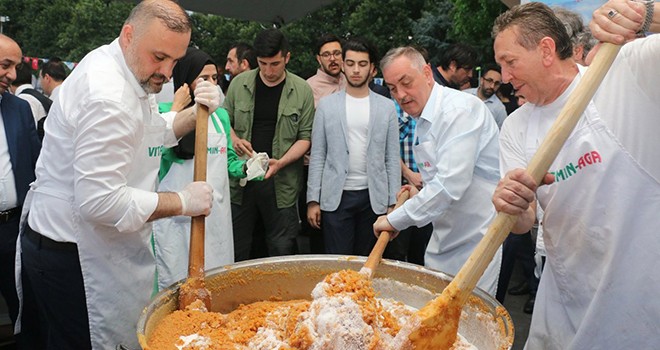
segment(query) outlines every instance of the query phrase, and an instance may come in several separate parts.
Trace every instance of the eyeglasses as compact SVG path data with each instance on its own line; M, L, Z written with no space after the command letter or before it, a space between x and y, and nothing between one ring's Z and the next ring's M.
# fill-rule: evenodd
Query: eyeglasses
M490 78L485 78L484 76L483 80L490 85L492 85L496 88L497 88L503 83L499 81L494 81L494 80Z
M342 51L338 50L336 50L332 52L326 51L320 54L321 57L325 59L329 59L332 55L334 58L338 58L342 56Z

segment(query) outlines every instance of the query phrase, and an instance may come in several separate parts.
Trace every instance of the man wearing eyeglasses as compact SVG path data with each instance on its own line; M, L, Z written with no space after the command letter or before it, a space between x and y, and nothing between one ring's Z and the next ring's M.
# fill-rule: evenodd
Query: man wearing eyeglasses
M502 76L499 66L493 65L485 65L483 69L483 74L480 80L480 85L476 88L466 89L465 92L472 94L480 98L486 105L495 119L499 129L501 129L503 123L507 115L506 108L496 95L496 93L502 83Z
M320 66L316 74L307 79L307 82L313 90L314 102L315 106L317 106L321 98L345 89L346 85L346 80L344 75L341 70L343 62L342 55L342 42L335 34L324 34L318 38L315 48L316 58ZM301 220L301 233L306 236L310 237L310 247L311 253L318 254L326 253L325 252L321 231L310 226L306 220ZM299 198L299 214L302 219L307 216L307 206L306 202L307 194L306 186L303 186ZM307 182L308 175L309 151L304 158L304 181Z
M321 98L344 89L346 86L346 81L341 71L341 67L343 62L342 57L342 53L341 40L336 36L332 34L324 34L317 40L316 51L316 58L320 66L316 74L309 78L307 81L313 91L315 107Z
M315 114L312 135L312 147L307 186L307 220L313 228L322 229L326 254L368 255L376 242L376 238L371 232L371 226L378 216L386 213L395 203L401 175L399 163L398 124L393 102L371 91L368 85L377 60L376 51L372 44L364 39L353 38L343 43L343 71L348 84L345 90L321 99Z

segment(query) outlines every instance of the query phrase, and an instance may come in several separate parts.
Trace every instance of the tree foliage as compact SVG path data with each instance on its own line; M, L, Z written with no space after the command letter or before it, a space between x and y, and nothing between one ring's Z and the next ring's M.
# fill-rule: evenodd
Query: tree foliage
M494 18L506 8L497 0L338 0L329 5L281 28L291 43L291 59L288 68L304 77L314 74L317 67L314 49L316 38L325 33L333 33L341 37L361 36L370 39L377 47L381 56L390 48L402 45L417 45L428 50L431 60L435 60L449 43L459 41L473 45L480 50L484 61L492 61L492 43L490 31ZM0 0L0 15L10 16L10 22L4 24L4 32L19 42L25 55L36 57L58 56L67 61L78 61L89 51L116 38L134 3L130 1L103 0ZM194 13L192 17L194 27L190 43L212 55L218 64L224 63L226 54L232 43L239 41L252 42L257 32L271 25L204 14Z

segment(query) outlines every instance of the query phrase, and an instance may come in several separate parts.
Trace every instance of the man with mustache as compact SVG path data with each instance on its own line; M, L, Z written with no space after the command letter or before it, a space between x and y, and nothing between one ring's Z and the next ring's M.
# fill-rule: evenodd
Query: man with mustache
M424 186L418 191L416 187L409 185L403 186L411 193L411 198L400 207L387 215L380 216L373 227L376 235L383 231L400 231L412 226L421 227L433 222L433 232L425 254L425 266L455 275L465 262L487 230L489 224L495 216L495 210L488 198L494 191L499 179L497 125L484 104L476 97L434 83L432 70L419 51L411 47L399 47L389 51L380 62L386 84L403 110L416 120L413 148L414 158L421 174ZM495 295L501 259L501 251L499 251L477 285L491 295Z
M170 127L158 113L154 94L160 91L176 63L185 53L190 40L191 24L188 14L176 2L164 0L144 0L135 7L125 22L117 39L90 52L64 82L48 116L42 152L36 164L36 179L26 197L23 211L24 225L21 237L22 263L20 267L24 306L37 305L43 322L41 327L22 326L24 336L43 341L42 349L110 349L121 343L131 348L139 347L134 326L152 293L155 269L155 261L150 242L152 221L162 217L209 215L213 188L204 182L192 182L180 192L155 192L162 148L176 144L177 139L195 127L195 108L189 108L178 113ZM195 101L215 110L219 103L219 90L209 82L199 82L195 90Z
M507 116L506 108L496 95L496 93L502 83L502 78L499 67L495 65L487 65L482 69L483 74L481 78L479 87L464 90L464 91L480 98L486 105L494 117L499 128L501 128L502 124Z
M344 89L346 85L346 81L341 69L343 63L342 58L342 53L341 40L336 36L332 34L323 34L317 41L316 48L316 59L320 66L317 71L317 73L308 79L307 82L313 90L315 105L316 106L321 98Z
M313 228L322 229L326 253L348 255L368 255L376 241L370 229L378 215L386 213L395 203L400 181L398 126L395 108L392 101L371 91L368 86L376 59L375 50L369 42L361 39L352 39L343 44L343 71L347 81L346 89L321 99L315 117L312 135L312 145L307 194L307 220Z
M346 88L346 80L341 68L343 63L342 58L342 54L341 39L335 35L327 33L319 37L315 46L316 59L320 66L315 74L306 80L312 89L314 96L314 101L316 107L320 99ZM321 231L309 225L308 220L301 220L301 234L309 237L310 243L310 251L314 254L321 254L325 252ZM305 218L307 214L307 189L304 185L299 196L298 205L299 214L301 218ZM304 161L304 183L307 183L308 177L309 151L305 156Z

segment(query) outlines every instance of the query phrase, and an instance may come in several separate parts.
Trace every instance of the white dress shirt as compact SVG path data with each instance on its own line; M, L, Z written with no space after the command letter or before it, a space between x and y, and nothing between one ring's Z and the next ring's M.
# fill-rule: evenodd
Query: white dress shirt
M0 110L0 211L11 209L17 207L17 195L14 176L11 163L4 125L3 117ZM0 94L0 105L2 102L2 97Z
M425 260L427 266L451 274L456 274L465 262L485 233L496 213L491 198L499 179L498 128L487 108L478 98L465 93L441 86L436 83L421 115L417 120L415 133L417 137L414 148L414 157L423 179L424 185L420 192L388 215L388 220L395 229L400 230L413 226L421 227L433 222L433 233L426 251ZM501 254L499 250L478 285L493 296L497 286Z

